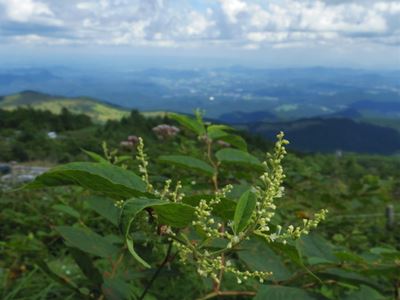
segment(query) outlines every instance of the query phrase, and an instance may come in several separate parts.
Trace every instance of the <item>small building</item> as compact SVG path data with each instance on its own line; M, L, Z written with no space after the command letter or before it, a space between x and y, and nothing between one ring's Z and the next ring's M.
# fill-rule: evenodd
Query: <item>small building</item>
M52 131L51 131L47 133L48 138L52 139L56 139L58 136L56 132Z

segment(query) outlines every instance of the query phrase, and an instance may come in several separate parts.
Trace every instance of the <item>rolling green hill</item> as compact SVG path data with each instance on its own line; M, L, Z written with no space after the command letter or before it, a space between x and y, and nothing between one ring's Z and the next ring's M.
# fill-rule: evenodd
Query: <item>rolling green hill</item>
M11 110L17 109L19 107L29 107L41 110L48 110L57 114L61 112L62 108L66 108L73 113L83 113L91 117L94 122L104 122L108 120L118 120L125 116L129 116L129 111L125 109L85 97L70 98L59 96L50 95L34 91L23 91L23 92L11 95L0 97L0 109Z

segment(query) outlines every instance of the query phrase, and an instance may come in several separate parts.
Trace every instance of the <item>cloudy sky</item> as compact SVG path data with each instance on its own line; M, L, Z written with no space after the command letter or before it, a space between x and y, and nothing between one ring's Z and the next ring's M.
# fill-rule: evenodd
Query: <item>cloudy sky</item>
M61 60L67 57L82 58L107 56L132 57L140 55L150 58L165 57L213 58L232 63L244 63L279 66L294 65L320 65L400 68L400 1L344 0L311 1L303 0L113 0L0 0L0 63L40 59Z

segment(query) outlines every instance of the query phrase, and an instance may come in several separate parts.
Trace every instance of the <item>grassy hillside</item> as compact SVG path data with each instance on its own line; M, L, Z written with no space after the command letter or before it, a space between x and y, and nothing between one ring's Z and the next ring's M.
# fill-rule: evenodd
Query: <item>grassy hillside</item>
M70 98L50 95L33 91L25 91L16 94L0 97L0 109L13 110L19 107L29 107L42 110L48 110L54 113L59 114L64 107L74 113L83 113L91 117L94 122L104 122L108 120L118 120L125 116L129 116L129 111L118 107L114 106L89 98L84 97Z

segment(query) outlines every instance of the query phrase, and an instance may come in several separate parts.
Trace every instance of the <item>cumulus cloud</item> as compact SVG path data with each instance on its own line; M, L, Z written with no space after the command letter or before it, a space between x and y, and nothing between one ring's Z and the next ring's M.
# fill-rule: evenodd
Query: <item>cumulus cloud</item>
M203 5L187 0L68 0L63 1L41 0L0 0L0 33L8 31L8 43L85 44L120 45L170 47L203 46L221 44L243 49L256 50L265 47L283 48L302 47L306 45L331 44L335 46L342 44L366 43L393 46L399 45L400 35L400 5L397 1L351 0L346 1L336 0L319 1L303 0L275 0L270 1L244 0L232 0L202 1ZM22 33L15 31L22 23L27 25Z
M29 0L0 0L0 5L4 8L5 16L8 20L12 21L25 23L29 22L38 23L45 23L50 24L57 25L61 24L61 21L54 18L54 14L47 4L39 1Z

